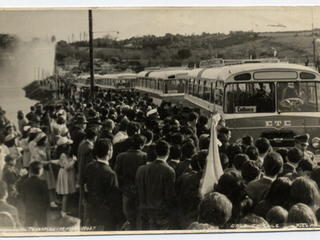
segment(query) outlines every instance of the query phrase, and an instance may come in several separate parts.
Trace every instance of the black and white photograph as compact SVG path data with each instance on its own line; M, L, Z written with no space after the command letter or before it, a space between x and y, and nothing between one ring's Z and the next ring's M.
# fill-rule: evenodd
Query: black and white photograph
M206 6L146 7L124 7L4 8L0 11L0 237L114 235L204 233L285 232L320 231L320 6Z

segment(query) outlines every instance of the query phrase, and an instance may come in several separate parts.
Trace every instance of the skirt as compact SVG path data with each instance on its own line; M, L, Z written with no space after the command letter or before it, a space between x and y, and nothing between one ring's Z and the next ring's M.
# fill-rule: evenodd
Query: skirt
M43 175L42 173L41 178L47 181L47 185L49 190L55 189L56 187L56 183L53 173L52 168L50 163L49 165L49 170L47 170L43 169Z
M63 195L72 194L76 192L76 177L75 170L73 167L68 169L60 168L60 169L57 180L56 191L59 194Z

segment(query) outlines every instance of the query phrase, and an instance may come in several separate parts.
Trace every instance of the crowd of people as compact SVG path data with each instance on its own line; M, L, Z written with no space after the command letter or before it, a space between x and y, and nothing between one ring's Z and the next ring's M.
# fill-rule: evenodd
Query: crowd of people
M110 91L98 93L94 102L85 103L83 98L71 100L67 99L44 107L40 104L30 107L29 113L18 112L18 126L6 117L4 109L0 108L0 227L9 227L13 228L38 226L48 228L47 213L61 208L61 224L75 224L77 218L81 226L95 226L97 230L109 231L122 230L157 230L263 228L317 227L320 216L320 170L312 153L307 150L309 138L308 134L295 137L295 146L289 149L281 148L274 150L266 138L253 139L249 134L236 142L230 142L232 133L222 118L216 127L219 149L220 163L224 171L210 193L200 198L199 190L206 165L211 131L208 117L201 115L199 109L192 109L179 103L174 106L169 102L163 101L160 106L156 106L148 95L142 96L134 91ZM77 213L71 216L68 210L70 206L69 198L77 195ZM20 220L17 206L21 202L24 206L25 218Z

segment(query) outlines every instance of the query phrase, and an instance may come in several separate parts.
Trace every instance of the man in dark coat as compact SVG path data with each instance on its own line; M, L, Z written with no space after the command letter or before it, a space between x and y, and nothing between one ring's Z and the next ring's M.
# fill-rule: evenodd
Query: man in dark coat
M38 227L47 227L47 212L50 208L49 192L46 180L39 178L42 174L43 169L42 164L38 161L36 161L32 163L31 162L30 167L31 177L26 180L23 187L22 195L22 199L25 206L26 212L26 219L25 226L29 227L33 226L36 220Z
M112 133L115 127L115 125L114 121L110 119L106 119L102 124L103 130L101 133L99 137L99 139L106 138L111 139L109 140L113 141L114 137L113 133Z
M127 226L127 230L136 230L137 209L138 205L137 200L137 191L135 185L135 180L137 169L141 166L146 164L147 160L147 154L141 151L147 138L140 134L136 134L130 138L131 142L131 148L127 151L118 155L116 160L115 171L118 177L119 181L120 188L122 192L123 202L123 209L127 219L128 224Z
M178 229L178 220L179 216L177 195L176 194L174 186L175 180L175 173L173 169L168 165L166 161L169 155L169 151L170 147L168 143L161 140L156 143L155 152L157 156L156 160L150 164L146 165L145 179L145 183L147 206L148 215L150 230L163 230Z
M80 116L78 116L74 124L75 124L75 128L71 133L71 138L73 141L72 145L71 146L71 155L78 157L78 149L81 142L85 137L86 135L85 131L87 122L85 118L86 117Z
M283 171L277 176L280 177L284 176L287 174L291 173L295 173L296 175L296 169L298 166L299 161L303 159L304 155L304 154L300 149L296 148L293 148L289 150L287 154L287 161L283 166Z
M108 139L100 139L95 143L94 150L97 160L86 166L86 167L81 180L81 185L86 191L85 198L91 207L89 218L89 225L98 227L96 228L103 231L110 231L119 230L125 221L125 217L123 213L120 193L117 176L113 170L110 167L108 162L113 153L112 144Z

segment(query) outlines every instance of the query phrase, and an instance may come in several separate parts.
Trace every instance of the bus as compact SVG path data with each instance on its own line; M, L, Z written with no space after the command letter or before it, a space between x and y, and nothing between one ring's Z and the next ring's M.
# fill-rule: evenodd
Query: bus
M294 136L308 133L310 136L310 144L307 149L314 153L318 164L320 160L320 74L308 67L293 64L283 63L256 63L252 64L243 64L210 69L200 71L195 79L196 73L195 71L188 81L186 97L186 101L198 106L203 114L209 115L215 112L219 112L225 120L227 126L231 129L232 135L231 142L236 142L245 135L251 135L255 140L261 137L267 138L274 149L282 147L290 148L294 146ZM220 104L221 97L223 100L221 109L214 105ZM220 90L222 84L223 88L222 97Z
M187 78L190 71L188 68L177 68L173 69L169 68L166 69L145 70L137 74L135 85L135 91L139 92L142 94L147 94L152 97L155 104L160 105L163 100L168 101L173 103L182 102L184 101L184 92L185 82Z
M229 59L215 58L207 60L200 61L199 66L199 68L218 67L226 66L231 65L243 64L254 63L279 63L280 61L278 58L274 57L270 58L252 59Z

